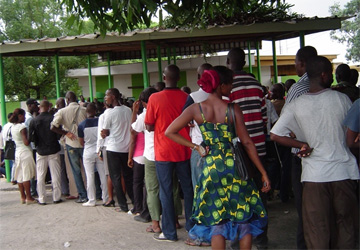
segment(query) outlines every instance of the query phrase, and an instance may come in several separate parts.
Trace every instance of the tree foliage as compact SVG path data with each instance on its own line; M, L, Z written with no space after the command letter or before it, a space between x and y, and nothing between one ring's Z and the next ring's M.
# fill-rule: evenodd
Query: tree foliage
M190 27L199 26L204 27L215 23L219 24L231 22L246 23L251 23L255 21L267 21L288 19L296 16L296 14L291 15L287 13L291 6L280 0L104 0L100 1L96 0L57 0L62 2L66 7L71 16L68 23L70 25L76 23L81 27L82 20L86 17L90 18L94 23L96 28L103 34L109 31L117 31L125 33L143 25L149 27L151 22L151 18L155 16L159 10L167 11L168 17L165 23L168 27L180 26Z
M344 7L344 9L341 9L339 4L337 3L330 7L330 11L332 15L343 17L352 17L343 21L342 22L342 27L337 31L333 31L331 34L332 38L342 43L347 43L347 48L346 59L350 61L360 61L360 4L360 0L350 0Z
M66 23L68 18L66 11L62 9L59 3L54 0L0 0L0 41L16 41L24 39L33 39L47 37L57 37L67 35L76 34L77 30L75 31L67 29ZM8 99L12 100L24 100L30 97L40 99L44 95L51 98L56 97L55 82L55 63L53 57L4 57L4 66L5 94ZM65 71L70 68L76 68L85 66L87 59L78 57L69 57L71 58L60 57L60 72L61 90L62 96L68 89L79 93L79 88L74 79L65 78ZM93 31L93 25L88 28L89 33Z

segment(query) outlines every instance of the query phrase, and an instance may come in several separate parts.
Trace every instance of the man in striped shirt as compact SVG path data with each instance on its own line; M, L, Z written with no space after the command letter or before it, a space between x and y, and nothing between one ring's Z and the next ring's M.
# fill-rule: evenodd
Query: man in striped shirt
M310 87L310 82L308 76L306 72L306 62L311 58L317 56L317 52L315 48L311 46L306 46L298 50L295 60L295 66L296 72L300 78L297 83L293 84L290 89L286 98L285 104L282 110L282 114L283 113L287 105L294 100L300 96L308 92ZM293 156L292 161L292 182L295 201L299 219L298 221L297 238L297 249L306 249L303 229L302 210L302 189L301 176L302 170L301 159L295 154L299 152L299 149L293 148L292 149Z
M263 159L266 154L265 139L265 133L267 121L267 111L263 91L261 85L254 77L243 70L245 63L245 52L240 48L232 48L227 55L227 67L234 71L232 90L230 96L230 101L239 105L243 113L245 125L249 134L255 145L259 156L263 163L264 163ZM262 248L267 246L268 239L267 236L267 225L263 233L256 238L255 244ZM259 190L262 188L261 174L258 170L254 170L254 180ZM267 197L265 193L260 192L260 196L267 211Z
M230 101L238 104L243 112L244 120L247 130L255 145L260 157L266 155L265 140L265 135L264 130L266 126L267 119L266 112L266 105L261 85L254 77L243 70L245 63L245 54L243 50L239 48L234 48L229 51L227 58L227 67L234 71L233 86L230 97Z

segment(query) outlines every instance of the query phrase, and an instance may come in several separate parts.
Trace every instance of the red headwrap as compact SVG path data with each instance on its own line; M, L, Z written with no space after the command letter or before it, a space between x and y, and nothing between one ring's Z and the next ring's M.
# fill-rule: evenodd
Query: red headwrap
M218 73L214 70L205 70L202 75L201 77L197 82L197 83L204 91L208 93L212 93L219 85L220 83L220 79Z

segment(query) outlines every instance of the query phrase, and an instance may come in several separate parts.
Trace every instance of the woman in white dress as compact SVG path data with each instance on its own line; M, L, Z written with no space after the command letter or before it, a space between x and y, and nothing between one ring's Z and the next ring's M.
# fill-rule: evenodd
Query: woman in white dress
M34 177L36 173L35 168L35 164L31 147L29 146L30 142L28 139L26 126L23 124L25 120L25 110L18 108L14 110L12 117L11 115L9 121L14 124L11 128L11 134L14 141L16 145L15 156L15 173L14 177L18 184L21 197L21 204L32 204L38 202L31 196L30 187L30 179Z

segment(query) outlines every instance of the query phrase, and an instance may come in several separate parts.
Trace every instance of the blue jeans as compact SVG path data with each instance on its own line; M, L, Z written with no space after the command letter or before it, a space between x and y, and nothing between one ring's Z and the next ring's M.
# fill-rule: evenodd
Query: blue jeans
M192 213L193 195L193 191L191 179L191 172L189 160L181 161L182 162L155 161L157 177L158 177L160 189L160 199L162 207L162 230L166 238L172 240L177 240L177 235L175 223L175 213L173 197L173 171L175 171L178 178L179 179L184 196L184 202L186 225L185 227L188 232L192 227L193 223L190 219Z
M66 149L71 167L73 174L78 193L80 198L83 199L87 198L87 195L82 176L81 171L80 159L82 158L83 152L83 148L74 148L68 145L66 145Z
M195 150L193 150L191 156L190 162L191 166L191 175L193 188L195 191L195 187L198 181L203 169L204 162L204 158L200 156L200 154Z

